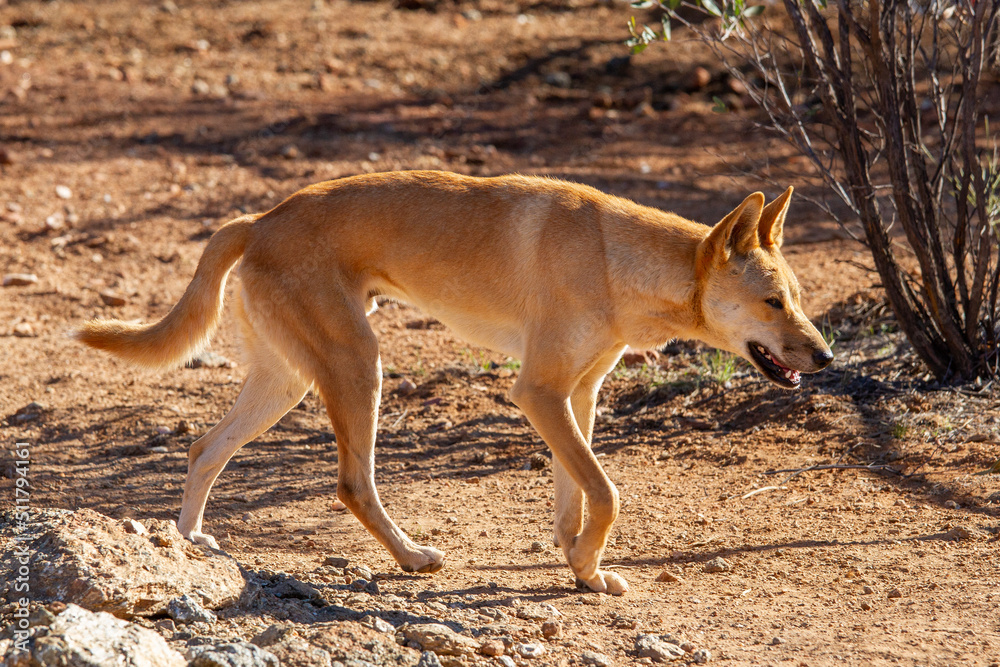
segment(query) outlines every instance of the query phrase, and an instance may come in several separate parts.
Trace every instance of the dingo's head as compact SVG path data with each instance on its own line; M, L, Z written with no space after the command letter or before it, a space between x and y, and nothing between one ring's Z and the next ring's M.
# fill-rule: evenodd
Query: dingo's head
M817 372L830 364L834 357L822 336L801 311L799 284L780 252L785 218L793 188L789 189L766 207L763 193L754 193L715 226L698 248L698 285L701 309L701 336L705 342L746 358L771 381L785 388L796 388L800 383L800 372Z

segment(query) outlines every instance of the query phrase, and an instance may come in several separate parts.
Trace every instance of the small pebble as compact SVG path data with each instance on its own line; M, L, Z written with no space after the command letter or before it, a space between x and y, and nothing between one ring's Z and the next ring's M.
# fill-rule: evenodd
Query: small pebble
M442 667L440 660L436 654L430 651L423 651L415 667Z
M731 565L721 557L717 557L708 561L704 566L704 572L709 573L727 572L732 569Z
M676 583L684 581L682 578L668 571L665 570L656 577L655 581L658 582Z
M538 541L536 541L531 543L529 550L532 553L543 553L546 549L544 544Z
M70 188L64 185L57 185L55 189L56 195L61 199L67 200L72 198L72 192Z
M902 598L902 592L897 588L893 588L888 592L887 596L889 599L898 598Z
M711 81L712 77L711 73L706 68L698 66L692 69L688 74L685 80L685 87L690 90L700 90L708 86Z
M562 624L557 621L547 621L542 624L541 629L542 635L547 639L556 639L562 637Z
M188 594L182 596L169 601L165 612L176 622L183 623L215 623L217 619L216 615L211 611L203 607L198 600Z
M523 658L530 659L539 658L545 654L545 649L543 645L531 643L525 643L523 644L519 644L514 647L514 652Z
M4 287L17 286L25 286L35 284L39 281L35 274L14 273L4 275L2 283Z
M162 633L171 635L176 632L176 626L173 619L167 618L158 620L154 623L154 627L161 631Z
M347 558L335 556L330 556L325 558L322 565L334 567L345 568L349 566L349 561Z
M528 469L533 470L542 470L549 466L549 459L544 454L536 453L529 456Z
M369 581L372 580L373 576L371 569L364 565L355 565L347 570L348 573L352 575Z
M141 523L131 518L127 518L123 520L123 526L126 532L138 535L143 535L147 533L145 526Z
M15 337L34 337L35 333L30 324L26 322L17 323L13 328L13 333Z
M110 290L104 290L99 293L102 302L109 307L120 307L126 305L127 301L124 297Z
M217 353L208 350L204 350L189 360L186 366L193 369L202 368L231 368L235 367L235 363L223 356Z
M786 641L781 638L776 636L777 637L773 637L770 643L772 645L780 645L786 643L784 642Z
M415 383L408 379L404 378L400 383L397 389L397 392L402 395L408 395L414 392L417 387Z
M591 651L582 651L580 658L584 665L596 667L610 667L614 664L609 656Z
M711 659L711 654L708 650L704 649L698 649L693 653L691 657L691 661L695 664L704 664L708 663Z
M951 528L945 535L950 538L957 541L971 539L975 534L967 527L962 525L958 525Z
M872 609L872 605L868 602L863 600L860 604L860 608L863 610L867 611Z
M505 645L500 639L489 639L482 644L479 650L480 653L487 656L496 657L503 655L505 650Z

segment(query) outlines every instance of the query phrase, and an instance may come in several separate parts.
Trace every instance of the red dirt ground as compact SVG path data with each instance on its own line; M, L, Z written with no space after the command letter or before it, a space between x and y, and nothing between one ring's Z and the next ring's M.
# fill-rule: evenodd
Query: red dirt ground
M429 168L487 175L518 171L576 180L711 224L756 188L774 197L788 182L816 195L800 162L778 139L754 126L751 112L712 113L712 97L726 91L725 76L699 48L680 39L625 62L626 6L602 2L431 3L438 11L398 9L385 2L0 2L0 98L0 273L37 273L37 284L0 290L0 412L4 444L32 443L32 501L37 507L90 508L114 516L174 518L179 508L188 443L218 420L233 402L242 379L234 331L225 325L211 346L237 366L146 372L81 348L65 334L91 317L162 317L181 294L212 231L239 212L264 210L307 183L368 171ZM513 599L551 603L563 616L564 632L534 664L577 664L584 649L607 654L617 664L634 663L637 632L682 635L726 665L997 665L1000 648L997 476L980 474L1000 456L996 393L929 385L885 310L868 254L815 209L799 199L789 220L786 255L803 286L806 312L836 338L834 367L791 394L773 388L741 362L734 366L695 345L675 344L652 366L620 368L606 382L594 447L624 501L605 559L633 588L621 599L579 592L551 539L552 488L546 448L507 398L517 364L464 343L408 305L388 303L373 316L385 372L378 460L378 487L389 512L411 535L448 552L448 566L435 576L405 576L351 515L333 511L338 455L324 411L314 395L234 458L210 497L206 527L242 563L322 583L316 569L327 555L340 554L384 574L380 587L413 612L475 626L473 609ZM219 621L229 635L249 638L274 619L241 617ZM539 641L539 622L512 618L511 631ZM713 79L702 89L685 88L695 66L706 66ZM705 573L703 564L720 555L732 564L731 572ZM872 471L847 468L790 472L820 464L877 465ZM409 396L395 391L404 377L419 385ZM102 291L123 298L124 306L105 306ZM657 583L664 570L682 580ZM5 477L2 503L14 498Z

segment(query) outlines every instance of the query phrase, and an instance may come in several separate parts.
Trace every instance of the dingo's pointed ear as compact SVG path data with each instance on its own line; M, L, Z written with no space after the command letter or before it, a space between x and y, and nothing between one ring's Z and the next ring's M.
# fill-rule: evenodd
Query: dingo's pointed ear
M726 261L732 254L742 255L747 254L759 245L758 236L758 226L765 201L764 194L757 192L748 196L742 203L715 226L703 243L711 254Z
M763 209L758 228L760 246L772 246L780 248L783 241L783 228L793 189L790 185L786 191Z

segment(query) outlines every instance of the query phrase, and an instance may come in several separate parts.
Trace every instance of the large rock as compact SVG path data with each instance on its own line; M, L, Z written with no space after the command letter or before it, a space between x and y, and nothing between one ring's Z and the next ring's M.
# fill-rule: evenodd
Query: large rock
M118 667L184 667L188 662L157 633L114 617L104 612L94 613L70 603L52 622L47 628L39 628L34 638L28 641L28 652L14 652L14 645L4 659L3 666L16 666L107 667L111 665Z
M76 604L94 611L105 611L126 619L136 615L154 615L165 611L170 600L189 594L204 607L216 609L237 601L245 583L237 563L229 556L183 539L172 521L152 520L144 522L149 534L127 533L124 524L88 509L72 512L45 510L33 514L29 526L34 531L30 539L3 548L3 564L13 572L22 557L28 557L29 585L34 600L55 600ZM10 516L0 517L0 524L13 524Z

